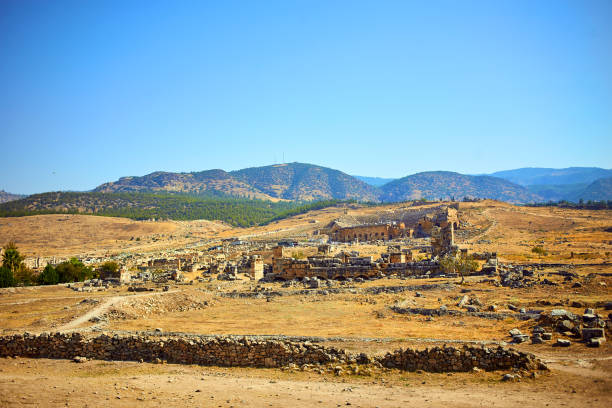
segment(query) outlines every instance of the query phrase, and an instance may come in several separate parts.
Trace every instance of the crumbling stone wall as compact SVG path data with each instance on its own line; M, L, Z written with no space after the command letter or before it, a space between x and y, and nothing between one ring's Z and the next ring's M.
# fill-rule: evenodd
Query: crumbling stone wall
M27 334L0 337L0 357L15 356L42 358L55 358L70 359L79 356L91 359L127 361L145 361L149 362L161 360L171 363L215 366L281 367L292 363L300 365L305 364L320 364L334 362L345 362L349 357L344 350L339 350L305 342L301 343L287 341L265 340L260 341L243 338L222 337L202 338L192 336L186 337L165 337L130 335L110 335L103 334L96 337L87 338L78 333L66 334L59 333L51 334L31 335Z
M366 224L341 228L331 231L331 240L339 242L345 242L358 241L363 242L375 240L388 240L405 237L412 237L412 229L407 229L404 223L382 223L380 224Z
M61 333L34 335L26 333L0 337L0 357L16 356L38 358L72 359L76 357L85 357L89 359L128 361L164 361L181 364L195 364L207 366L280 367L292 364L338 364L351 363L366 364L374 362L388 368L396 368L409 371L420 370L432 372L468 371L475 367L487 370L495 370L515 368L526 369L539 369L546 368L533 355L503 348L491 349L484 347L437 347L420 351L408 349L395 351L382 357L371 358L364 354L354 355L340 349L304 342L219 336L215 337L179 336L165 337L137 335L112 335L102 334L95 337L86 337L78 333L67 334Z
M401 369L407 371L414 371L421 370L429 372L467 372L476 367L487 371L504 370L515 368L528 370L545 369L545 365L532 354L525 353L501 347L495 348L464 346L463 348L447 347L435 347L431 349L420 350L406 349L397 350L393 353L388 353L378 361L385 367Z

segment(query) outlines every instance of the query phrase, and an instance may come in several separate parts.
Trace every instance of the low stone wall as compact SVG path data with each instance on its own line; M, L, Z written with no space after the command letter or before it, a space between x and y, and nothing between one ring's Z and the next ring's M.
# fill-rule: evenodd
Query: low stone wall
M326 348L317 344L270 340L262 341L251 340L244 338L222 337L212 338L154 337L130 335L115 335L111 336L103 334L96 337L86 338L79 333L65 334L56 333L52 334L30 335L26 334L0 337L0 357L12 356L71 359L77 356L102 360L135 361L152 361L163 360L169 363L223 366L280 367L292 363L300 365L305 364L318 364L334 362L345 362L349 360L349 355L343 351L332 347Z
M444 290L449 291L455 289L456 285L444 283L445 284L428 284L418 285L396 286L381 286L362 288L353 286L340 288L336 287L321 289L311 289L289 290L282 291L274 290L267 290L243 292L223 292L218 295L228 298L260 298L305 295L320 295L324 296L332 294L371 294L375 295L383 293L395 294L410 291Z
M429 372L467 372L476 367L487 371L506 370L514 368L528 370L546 369L545 365L532 354L520 352L512 349L506 349L500 346L496 348L466 346L462 348L448 347L436 347L419 351L410 349L397 350L393 353L388 353L378 361L386 368L396 368L407 371L414 371L421 370Z
M537 319L540 315L540 313L509 313L487 312L472 312L460 310L433 308L405 308L397 306L391 306L390 309L395 312L401 314L414 314L426 316L446 316L446 315L459 317L464 316L469 316L487 319L500 320L504 320L508 318L512 318L518 320L523 320Z
M103 334L93 337L86 337L78 333L65 334L61 333L34 335L28 333L0 337L0 357L18 356L22 357L72 359L76 357L103 360L161 362L210 366L279 367L295 364L361 364L378 363L385 367L411 371L420 370L433 372L468 371L475 367L487 370L495 370L515 368L526 369L544 368L533 355L502 348L492 349L484 347L437 347L420 351L400 350L382 357L371 358L364 354L352 354L340 349L307 342L298 342L278 340L255 340L244 337L224 336L213 337L179 336L164 337L135 335Z

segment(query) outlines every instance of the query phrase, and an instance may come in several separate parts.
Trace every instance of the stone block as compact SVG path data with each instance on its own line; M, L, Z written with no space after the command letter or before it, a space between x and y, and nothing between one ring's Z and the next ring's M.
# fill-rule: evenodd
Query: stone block
M599 338L590 338L587 343L587 346L592 347L599 347L605 342L605 338L601 337L597 337Z
M509 331L510 336L514 337L514 336L518 335L522 335L522 332L517 328L515 328Z
M562 339L557 339L556 346L563 347L568 347L571 345L571 341L570 340Z
M605 338L605 333L603 328L583 328L582 331L582 336L583 340L587 341L592 338Z
M574 328L574 324L569 320L564 320L559 323L558 327L557 327L559 332L571 332Z

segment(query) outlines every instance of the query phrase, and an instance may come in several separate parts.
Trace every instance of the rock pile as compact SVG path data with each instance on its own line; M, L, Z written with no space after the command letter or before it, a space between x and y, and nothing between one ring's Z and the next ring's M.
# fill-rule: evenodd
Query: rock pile
M538 322L540 327L548 327L566 336L580 338L591 347L599 347L605 340L605 328L609 326L603 316L596 314L595 309L587 308L582 316L580 316L562 309L555 309L547 314L541 314Z

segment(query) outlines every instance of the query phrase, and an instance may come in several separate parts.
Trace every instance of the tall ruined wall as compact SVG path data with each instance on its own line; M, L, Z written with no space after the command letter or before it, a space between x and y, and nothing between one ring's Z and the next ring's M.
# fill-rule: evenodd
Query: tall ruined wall
M149 362L161 360L171 363L212 366L279 367L295 364L339 364L350 363L367 364L373 362L385 367L411 371L420 370L434 372L468 371L475 367L490 370L517 368L530 370L546 368L534 355L500 347L496 349L481 347L437 347L420 351L408 349L395 351L382 357L369 357L364 354L354 355L333 347L326 347L308 342L294 342L286 340L260 340L243 337L224 337L173 336L168 337L133 335L99 335L95 337L87 338L78 333L66 334L62 333L34 335L27 334L0 337L0 357L21 356L21 357L71 359L78 356L91 359L125 361L145 361Z
M339 242L348 242L356 240L362 241L383 240L389 240L406 236L411 237L411 230L405 228L404 223L396 225L382 224L369 224L358 226L343 228L332 233L332 240Z
M352 225L377 223L392 222L404 222L407 228L413 226L426 215L434 215L445 211L449 206L444 204L430 207L403 208L391 211L378 212L377 214L353 216L349 215L340 217L339 221Z

